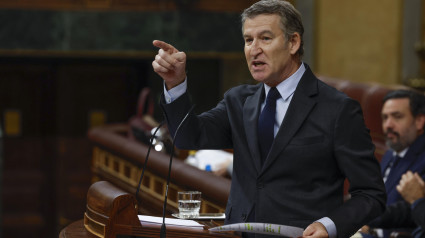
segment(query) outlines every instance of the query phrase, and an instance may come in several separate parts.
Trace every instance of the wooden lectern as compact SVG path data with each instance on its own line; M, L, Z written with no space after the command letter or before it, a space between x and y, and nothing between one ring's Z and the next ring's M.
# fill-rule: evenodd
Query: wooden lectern
M89 189L87 196L87 207L84 216L84 226L90 233L103 238L114 238L118 235L124 235L140 237L160 237L160 232L161 224L145 223L141 223L137 215L137 202L134 195L128 193L123 191L106 181L100 181L93 184ZM179 238L188 237L240 237L231 232L211 232L207 229L213 227L212 223L203 222L204 229L167 225L167 237Z

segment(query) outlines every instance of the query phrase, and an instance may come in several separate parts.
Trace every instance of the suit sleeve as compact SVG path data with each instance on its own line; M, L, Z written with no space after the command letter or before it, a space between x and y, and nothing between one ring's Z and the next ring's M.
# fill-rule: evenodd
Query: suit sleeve
M379 217L369 223L369 226L375 228L405 228L409 227L413 228L417 226L416 225L412 218L411 205L405 201L401 201L387 206L386 211Z
M380 171L379 163L374 156L374 146L369 135L369 131L364 124L363 115L359 103L347 97L340 106L334 129L334 152L339 168L348 180L350 184L349 192L352 197L340 207L333 211L329 217L334 221L337 228L338 237L349 237L357 231L362 226L383 213L385 209L386 199L386 194Z
M417 203L412 212L412 216L414 221L417 225L421 226L424 231L425 229L425 199L423 199L418 203Z
M221 149L232 148L231 130L227 115L226 106L223 100L213 109L198 115L192 112L187 118L179 130L175 142L177 147L181 149L192 149L196 150L201 149ZM164 95L161 96L161 106L164 112L168 126L171 135L174 136L179 125L190 109L192 105L190 95L186 92L170 104L166 104L164 100Z

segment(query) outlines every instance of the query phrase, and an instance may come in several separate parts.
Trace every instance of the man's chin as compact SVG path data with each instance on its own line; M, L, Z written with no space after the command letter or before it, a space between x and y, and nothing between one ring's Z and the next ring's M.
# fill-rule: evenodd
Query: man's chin
M392 141L387 139L386 141L386 145L390 148L397 152L401 151L403 149L403 145L399 142L398 141L394 142Z
M267 76L265 72L255 71L251 71L251 74L254 79L255 80L259 82L265 82L267 80Z
M258 82L264 82L265 80L265 78L264 77L253 74L252 75L254 80Z

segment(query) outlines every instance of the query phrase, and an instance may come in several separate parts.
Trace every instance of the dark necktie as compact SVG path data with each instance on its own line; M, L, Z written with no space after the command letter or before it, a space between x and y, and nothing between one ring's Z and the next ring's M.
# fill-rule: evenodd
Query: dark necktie
M278 91L275 87L272 87L269 92L266 99L266 104L263 110L260 115L258 123L258 131L259 141L261 156L261 163L263 164L267 157L272 144L274 139L274 129L276 109L276 100L281 97Z
M396 156L392 156L394 157L392 158L384 172L384 181L385 183L388 178L392 168L396 166L396 165L401 159L401 157L397 155Z

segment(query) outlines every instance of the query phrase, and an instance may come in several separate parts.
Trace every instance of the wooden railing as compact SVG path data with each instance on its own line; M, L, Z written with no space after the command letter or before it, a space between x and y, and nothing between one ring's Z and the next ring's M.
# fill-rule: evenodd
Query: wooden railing
M135 194L136 189L138 184L147 151L147 146L137 141L128 138L126 134L129 130L128 125L124 124L118 124L103 126L91 129L87 135L94 145L93 149L92 170L94 174L93 182L101 180L106 180L126 191ZM177 197L177 192L187 190L197 190L202 192L201 213L220 213L224 212L230 189L230 180L196 168L186 164L180 160L174 157L171 172L171 178L168 190L167 211L168 215L178 212ZM143 180L138 197L140 212L146 214L158 215L162 214L164 195L165 197L166 181L170 156L164 153L151 150L151 154L149 158Z

